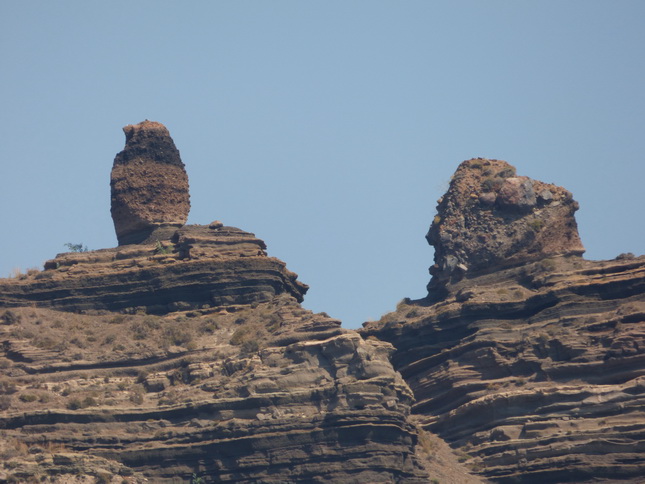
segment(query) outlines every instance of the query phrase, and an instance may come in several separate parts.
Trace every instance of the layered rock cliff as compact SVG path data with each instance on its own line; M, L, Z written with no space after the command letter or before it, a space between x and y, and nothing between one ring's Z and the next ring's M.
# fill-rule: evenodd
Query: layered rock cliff
M60 254L45 264L45 270L0 282L0 479L9 482L174 482L282 483L287 482L386 482L425 483L437 478L454 482L482 482L467 472L436 437L419 428L410 411L412 392L389 361L393 345L340 328L340 322L299 306L307 289L281 261L267 256L264 242L247 232L215 222L207 226L182 226L187 210L187 181L173 143L163 125L148 122L125 128L128 139L125 151L118 155L112 175L113 199L112 211L120 244L118 248Z
M623 255L612 261L584 261L573 215L577 205L567 190L515 175L515 169L502 161L478 159L464 162L457 171L448 191L439 201L438 210L427 237L436 250L428 298L414 301L407 299L376 323L366 323L362 336L374 336L395 346L392 362L415 393L413 412L421 418L422 425L448 441L472 470L496 482L550 483L563 482L639 482L645 471L645 257Z
M131 475L135 483L144 476L154 482L189 481L193 474L211 482L427 482L428 476L415 452L420 435L408 417L412 394L387 359L393 348L387 343L363 339L354 332L341 329L338 321L302 309L294 298L285 294L266 302L168 314L164 316L110 313L99 315L75 314L47 309L19 308L4 311L0 335L3 342L0 426L4 443L3 455L7 473L19 479L55 478L59 474L87 473L108 482L118 482Z
M427 298L399 302L396 310L358 332L342 329L339 321L300 307L307 288L280 260L268 256L264 242L251 233L219 223L185 226L189 207L188 180L177 150L164 125L148 121L124 128L127 147L116 157L112 174L112 213L120 245L116 248L59 254L40 271L0 281L0 482L116 483L169 482L350 482L449 483L639 482L645 471L645 258L624 254L611 261L586 261L573 214L579 207L566 189L516 175L515 168L500 160L473 159L461 164L440 202L426 239L436 248Z
M15 307L23 305L57 308L69 311L103 310L132 312L143 311L152 314L162 314L181 309L191 309L266 301L277 295L288 294L301 302L308 286L297 281L297 275L289 271L281 260L267 256L264 242L250 233L215 222L208 226L190 225L178 229L171 227L156 230L153 241L88 252L74 252L61 254L45 263L45 271L17 280L0 280L0 307Z

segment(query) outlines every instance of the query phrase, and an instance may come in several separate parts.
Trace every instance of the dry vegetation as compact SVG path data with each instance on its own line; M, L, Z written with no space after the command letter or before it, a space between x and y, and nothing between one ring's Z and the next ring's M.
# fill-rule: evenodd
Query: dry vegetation
M291 297L285 296L272 301L245 306L182 312L161 316L142 314L73 314L37 308L8 309L0 313L0 335L6 342L0 356L0 418L27 412L92 412L114 409L121 411L170 406L235 395L236 390L223 384L231 371L238 371L241 362L257 353L297 315L311 317L311 313L300 308ZM13 431L4 431L0 453L0 474L31 463L37 465L36 458L51 460L54 450L64 447L64 442L39 443L36 436L15 438ZM120 438L114 435L103 435L97 430L94 438ZM49 450L40 451L44 444ZM134 432L146 429L132 428Z

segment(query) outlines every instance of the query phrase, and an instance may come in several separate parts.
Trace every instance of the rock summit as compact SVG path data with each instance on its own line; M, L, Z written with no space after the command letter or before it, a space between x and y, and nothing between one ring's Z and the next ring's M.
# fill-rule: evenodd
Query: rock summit
M111 174L111 212L119 245L135 244L147 240L154 230L163 227L181 227L186 223L190 207L188 177L178 151L166 127L160 123L146 120L138 124L125 126L123 130L126 136L125 149L116 155Z
M458 279L466 272L471 273L502 266L514 265L557 255L581 255L585 251L578 234L574 213L579 207L570 192L561 187L517 175L514 167L504 161L480 158L462 162L451 179L449 188L445 195L438 200L437 213L425 238L435 249L435 263L430 269L433 279L427 288L431 289L443 285L446 281Z

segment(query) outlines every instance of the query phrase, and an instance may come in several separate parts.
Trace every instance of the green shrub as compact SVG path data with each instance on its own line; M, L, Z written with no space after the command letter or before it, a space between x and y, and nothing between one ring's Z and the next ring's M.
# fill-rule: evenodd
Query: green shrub
M128 399L133 403L137 405L141 405L143 403L144 399L144 395L142 390L138 388L135 388L135 389L131 394Z
M69 401L66 407L71 410L76 410L98 405L98 403L95 398L91 396L87 396L82 400L79 398L74 398Z
M18 323L21 321L21 316L10 310L6 310L3 315L2 318L2 322L5 324L10 325Z
M68 248L70 252L87 252L88 248L81 243L77 244L67 243L63 245Z
M155 244L154 254L167 254L171 253L171 249L162 244L158 239Z
M504 179L500 177L488 177L483 180L481 185L483 192L499 191L502 186L504 182Z
M38 398L38 396L34 394L21 394L19 397L19 399L23 402L28 403L36 401Z
M501 178L505 178L514 177L516 174L516 170L514 167L510 167L500 171L497 175L497 176Z
M255 353L260 350L260 345L258 341L255 339L250 339L241 344L241 348L243 352L249 354Z
M17 391L15 383L7 379L4 379L0 380L0 394L12 394L16 392Z
M164 344L169 345L182 346L192 341L193 335L189 328L185 325L173 325L167 327L164 332Z
M77 410L81 408L82 408L82 404L81 400L77 398L73 398L68 402L67 407L68 409L73 410Z

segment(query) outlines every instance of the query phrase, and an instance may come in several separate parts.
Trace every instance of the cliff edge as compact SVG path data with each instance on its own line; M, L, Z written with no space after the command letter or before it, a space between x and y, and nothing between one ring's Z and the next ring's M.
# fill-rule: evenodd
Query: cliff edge
M583 251L573 215L578 206L566 189L515 175L515 168L500 160L473 159L460 164L447 193L441 198L427 238L436 250L428 297L414 301L406 299L378 322L365 324L361 334L394 344L393 364L413 390L416 400L412 408L425 428L440 435L460 454L468 467L481 476L500 483L613 482L640 482L645 470L645 258L626 254L609 261L589 261L580 257Z
M184 225L189 208L188 181L178 152L164 125L148 121L124 128L127 147L116 157L112 174L112 213L119 242L118 248L60 254L45 263L45 270L0 282L0 482L115 483L188 482L280 483L284 482L425 483L436 477L467 483L482 482L463 468L441 440L420 428L410 413L413 393L389 362L393 345L340 328L340 323L323 313L315 314L300 306L307 288L280 260L268 256L264 242L250 233L215 221L207 225Z

